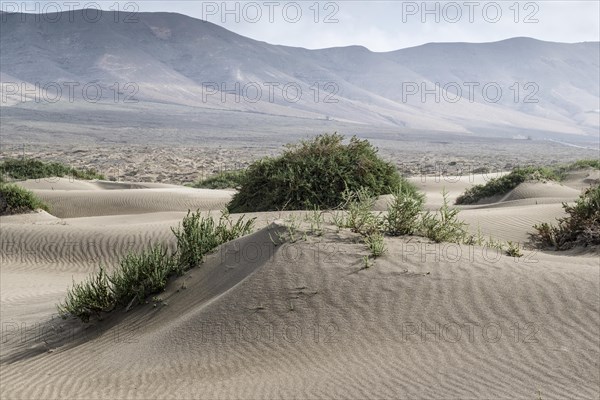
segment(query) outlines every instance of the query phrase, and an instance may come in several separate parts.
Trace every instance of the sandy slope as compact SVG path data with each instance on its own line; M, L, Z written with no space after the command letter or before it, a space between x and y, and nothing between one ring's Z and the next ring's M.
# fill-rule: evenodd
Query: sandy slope
M221 248L201 266L174 282L160 297L167 305L149 303L127 313L119 312L87 325L56 319L54 304L62 298L72 279L81 280L101 263L110 265L127 250L138 250L158 241L172 244L171 227L177 225L191 203L204 210L219 209L230 193L164 187L160 188L85 187L79 182L71 189L42 187L32 188L66 215L82 215L77 218L60 218L44 213L0 218L2 236L1 297L2 333L0 398L391 398L455 399L460 398L537 398L539 389L542 398L596 398L600 395L599 350L600 343L599 266L597 253L573 252L565 254L526 252L525 258L515 259L477 247L433 244L422 238L387 238L390 252L369 269L361 269L365 247L349 232L336 233L331 225L324 236L275 247L268 234L281 229L281 213L256 214L260 231ZM580 190L575 186L524 184L499 203L469 207L461 212L463 219L498 239L525 241L533 223L552 220L562 215L561 202L575 200ZM452 185L428 180L421 185L428 195L428 208L439 206L441 185L454 196L474 182L455 181ZM128 215L114 215L120 203ZM81 207L76 213L68 207Z
M49 205L51 213L60 218L70 218L94 216L139 214L170 211L193 210L221 210L230 199L232 192L215 190L195 189L172 185L111 182L85 182L61 178L25 181L19 185L35 192L41 199Z

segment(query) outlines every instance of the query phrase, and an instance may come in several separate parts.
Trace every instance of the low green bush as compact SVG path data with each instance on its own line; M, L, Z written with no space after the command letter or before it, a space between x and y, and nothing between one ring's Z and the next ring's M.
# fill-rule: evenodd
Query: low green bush
M577 246L583 247L600 244L600 184L586 190L579 198L573 206L563 203L563 207L568 216L563 218L558 219L558 225L554 226L548 223L544 223L534 226L536 233L532 234L533 241L542 247L552 247L557 250L567 250Z
M0 183L0 215L7 215L24 213L36 210L37 209L42 209L48 211L48 206L35 196L32 192L14 184Z
M71 315L80 319L84 322L88 322L91 315L98 315L104 312L109 312L113 310L115 306L115 301L114 294L110 285L109 278L104 268L101 267L98 273L91 277L80 283L73 282L73 286L67 293L66 299L61 303L57 307L59 314L64 317Z
M39 160L25 159L6 159L0 165L0 172L5 179L21 180L34 179L40 179L52 177L63 177L68 176L77 179L89 180L92 179L106 179L94 169L78 169L56 162L44 162Z

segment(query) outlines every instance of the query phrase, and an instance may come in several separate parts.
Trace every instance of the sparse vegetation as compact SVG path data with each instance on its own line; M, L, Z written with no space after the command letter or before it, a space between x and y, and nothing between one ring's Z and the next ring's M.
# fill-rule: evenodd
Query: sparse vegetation
M537 232L532 235L532 239L539 245L545 247L552 247L558 250L567 250L577 246L583 246L600 245L600 184L588 189L584 192L573 206L563 203L563 208L569 215L566 217L558 219L558 226L553 226L548 223L544 223L534 226Z
M507 246L506 254L511 257L514 257L519 258L523 256L521 249L520 243L516 242L508 241L507 244L508 248Z
M193 184L192 187L198 188L215 189L236 189L241 187L245 173L245 170L232 170L230 171L222 171L217 174L206 179L200 181Z
M32 192L14 184L0 183L0 215L8 215L24 213L36 210L37 209L42 209L48 211L48 206L35 196Z
M600 160L584 159L569 164L552 167L525 167L515 168L512 172L500 177L491 179L484 185L476 185L468 189L460 196L456 199L456 204L474 204L486 198L502 195L507 193L522 183L528 181L552 181L559 182L565 179L568 173L574 171L587 168L600 169Z
M164 290L170 277L181 274L201 263L206 255L222 244L252 232L254 219L244 221L244 216L234 222L227 212L223 213L216 224L211 216L203 217L198 213L188 213L181 225L173 231L177 239L177 250L172 254L165 247L157 246L138 254L130 253L122 259L116 269L109 276L103 267L93 276L81 283L74 283L67 293L66 299L56 307L63 318L74 316L87 323L91 316L114 310L118 306L129 308L135 304L142 304L148 296Z
M156 246L139 254L131 253L125 256L120 262L119 266L109 278L111 285L111 293L113 294L115 305L124 306L131 306L135 303L142 304L148 295L163 291L167 284L169 276L173 275L177 271L175 259L169 253L167 249L161 246Z
M323 231L324 219L323 212L316 207L306 216L305 220L310 224L310 232L312 235L321 236L323 235Z
M105 180L104 176L93 169L78 169L56 162L44 162L39 160L27 159L6 159L0 165L0 172L5 180L16 180L39 179L54 177L63 177L68 176L77 179L87 180L94 179L98 179Z
M466 224L458 219L459 209L449 207L448 194L444 189L443 196L443 203L439 210L435 213L427 212L422 218L422 234L426 237L436 242L450 242L459 243L464 242L467 237Z
M372 212L375 202L375 198L367 188L360 188L354 192L348 191L344 192L343 196L347 209L348 214L346 220L346 226L356 233L366 236L382 231L384 221L382 219L380 214Z
M382 233L377 232L369 235L365 237L365 242L370 251L372 256L376 258L381 256L387 252L387 248L385 242L384 237Z
M177 264L181 271L187 270L196 266L204 260L204 256L221 244L228 242L251 232L254 224L255 218L244 222L244 217L240 217L235 223L231 218L228 212L224 211L216 224L212 217L202 217L199 212L193 213L189 212L182 222L176 229L172 228L173 233L177 239Z
M526 167L522 168L515 168L512 172L500 177L491 179L484 185L475 185L468 189L460 196L456 199L456 204L474 204L486 198L505 194L516 187L520 184L527 181L559 181L562 179L560 174L554 169L543 167Z
M360 140L355 136L345 145L343 136L336 134L327 134L295 144L289 145L281 156L264 158L250 165L241 180L241 187L228 206L231 212L241 212L309 209L315 207L322 209L336 209L344 202L342 194L348 190L352 192L364 188L374 196L390 193L403 182L395 167L378 156L377 151L367 140Z
M113 292L112 292L108 276L104 268L100 267L98 273L81 283L77 283L73 282L73 286L67 293L66 300L57 306L59 314L63 316L71 315L80 319L84 322L88 322L91 315L99 315L103 312L108 312L113 310L115 305Z

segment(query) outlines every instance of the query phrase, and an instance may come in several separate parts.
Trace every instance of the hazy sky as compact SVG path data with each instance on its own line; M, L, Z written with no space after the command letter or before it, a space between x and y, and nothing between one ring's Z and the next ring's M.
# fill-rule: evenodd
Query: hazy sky
M115 9L117 3L120 10L159 11L177 12L210 21L242 35L271 43L310 48L318 48L353 45L362 45L374 51L386 51L433 42L463 41L472 42L495 41L517 36L528 36L544 40L565 42L600 41L600 4L599 0L581 1L454 1L315 1L201 1L160 1L144 0L128 2L95 2L105 8ZM71 1L45 2L31 2L42 8L45 3L66 4ZM95 3L80 1L83 6Z

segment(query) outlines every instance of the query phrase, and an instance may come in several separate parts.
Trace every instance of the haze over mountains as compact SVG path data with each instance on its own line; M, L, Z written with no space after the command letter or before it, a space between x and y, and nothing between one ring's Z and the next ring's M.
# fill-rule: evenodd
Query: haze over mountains
M263 133L301 134L312 131L393 132L447 132L461 135L548 138L573 142L597 140L600 123L600 43L594 42L571 44L545 42L528 38L515 38L489 44L437 43L385 53L375 53L358 46L314 50L272 45L243 37L211 23L172 13L139 13L135 23L115 22L114 14L105 11L97 23L89 23L79 12L44 18L20 14L2 14L0 36L0 79L2 83L2 140L49 139L74 135L83 140L152 140L165 135L179 140L228 135L235 137ZM35 83L47 89L35 90Z

